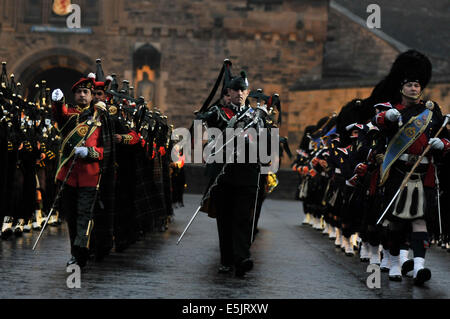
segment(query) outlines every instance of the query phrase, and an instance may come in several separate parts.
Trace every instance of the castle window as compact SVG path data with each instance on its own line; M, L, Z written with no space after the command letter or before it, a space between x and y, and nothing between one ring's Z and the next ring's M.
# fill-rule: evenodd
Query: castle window
M150 44L146 44L133 53L133 58L134 80L137 96L143 96L145 100L149 101L149 105L154 105L156 97L157 83L157 78L159 77L159 73L161 56L159 51Z
M43 7L42 2L44 1L36 0L27 0L25 1L24 2L24 23L35 24L41 24L42 22L43 14Z

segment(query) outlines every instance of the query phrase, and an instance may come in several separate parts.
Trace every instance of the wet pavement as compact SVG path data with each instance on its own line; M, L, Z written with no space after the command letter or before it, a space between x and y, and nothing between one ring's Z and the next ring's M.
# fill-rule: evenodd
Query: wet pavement
M251 249L255 264L254 269L243 278L236 278L230 274L225 275L217 273L219 257L216 221L200 213L180 244L176 245L178 238L200 201L200 195L186 194L185 207L175 210L175 218L168 231L151 233L122 253L113 252L101 263L90 263L86 271L81 274L81 289L69 289L65 283L70 274L66 272L65 265L69 257L69 241L66 226L49 227L35 252L31 248L39 233L26 234L21 238L14 238L0 242L0 298L165 298L196 299L201 298L242 299L359 298L450 298L450 254L439 248L434 247L427 252L427 266L432 270L432 279L423 287L415 287L410 279L405 279L401 282L389 282L386 273L381 273L381 289L369 289L366 285L366 279L371 274L366 272L367 263L361 263L358 256L348 257L334 247L334 243L317 231L308 226L300 226L303 219L300 202L273 200L265 200L260 221L260 231Z

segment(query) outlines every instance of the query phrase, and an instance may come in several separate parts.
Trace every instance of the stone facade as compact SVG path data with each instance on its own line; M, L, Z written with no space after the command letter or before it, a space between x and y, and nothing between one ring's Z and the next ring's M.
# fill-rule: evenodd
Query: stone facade
M26 23L25 14L30 1L0 0L0 8L4 9L0 37L1 42L8 44L0 49L0 57L8 62L8 71L15 73L17 79L27 86L33 85L32 80L38 74L56 66L78 70L82 75L95 70L95 58L102 57L105 73L116 73L120 79L128 79L137 88L136 78L138 70L134 69L133 55L142 47L149 44L160 53L161 59L153 78L155 93L152 103L164 111L176 126L189 126L193 117L192 112L199 108L209 93L225 58L232 59L234 74L243 69L247 71L252 88L263 88L267 94L279 93L282 98L288 95L289 86L299 79L319 80L322 72L322 59L327 27L328 1L324 0L271 0L267 1L249 0L213 1L193 0L128 1L122 0L94 1L82 2L86 5L95 3L98 11L98 24L90 24L91 34L72 34L52 32L32 32L31 28L37 23ZM45 10L51 10L51 1L42 1ZM71 2L80 4L82 12L87 9L77 0ZM289 105L284 103L286 113ZM43 22L49 21L44 17Z
M145 93L148 100L151 96L151 105L159 107L176 127L189 127L193 118L193 111L200 107L212 88L224 59L229 58L233 63L233 73L238 74L241 69L246 69L252 89L262 88L266 94L279 93L282 103L284 123L281 128L281 134L288 137L292 149L296 148L306 126L337 110L348 101L356 97L364 98L388 70L399 51L387 42L330 7L329 0L133 0L71 0L81 6L81 33L66 33L65 18L52 15L52 0L0 0L0 58L8 63L8 70L28 89L43 75L59 74L68 69L67 78L53 80L48 82L68 89L76 77L95 71L95 58L102 58L105 74L117 73L119 80L128 79L138 93ZM449 86L443 82L428 91L441 105L449 105Z

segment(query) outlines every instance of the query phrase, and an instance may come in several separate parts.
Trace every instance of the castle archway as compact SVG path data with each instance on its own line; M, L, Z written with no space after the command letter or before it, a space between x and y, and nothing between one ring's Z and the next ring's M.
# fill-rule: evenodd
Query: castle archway
M24 90L24 94L28 99L32 99L36 93L35 85L40 84L42 80L46 80L46 86L52 90L58 88L63 91L67 102L73 103L73 98L71 92L72 85L83 76L87 76L91 72L95 72L95 62L89 57L72 50L61 48L41 51L28 57L17 63L15 70L16 79L21 83Z

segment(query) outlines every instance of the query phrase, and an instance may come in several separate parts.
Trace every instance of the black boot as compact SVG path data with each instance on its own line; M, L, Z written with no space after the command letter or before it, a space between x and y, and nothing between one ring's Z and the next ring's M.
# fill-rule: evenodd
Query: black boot
M242 277L244 276L246 272L250 271L253 267L253 262L250 258L246 258L248 259L245 259L236 265L235 270L235 276L238 277Z
M224 274L229 273L233 270L232 266L224 265L220 265L219 270L218 268L218 273Z

